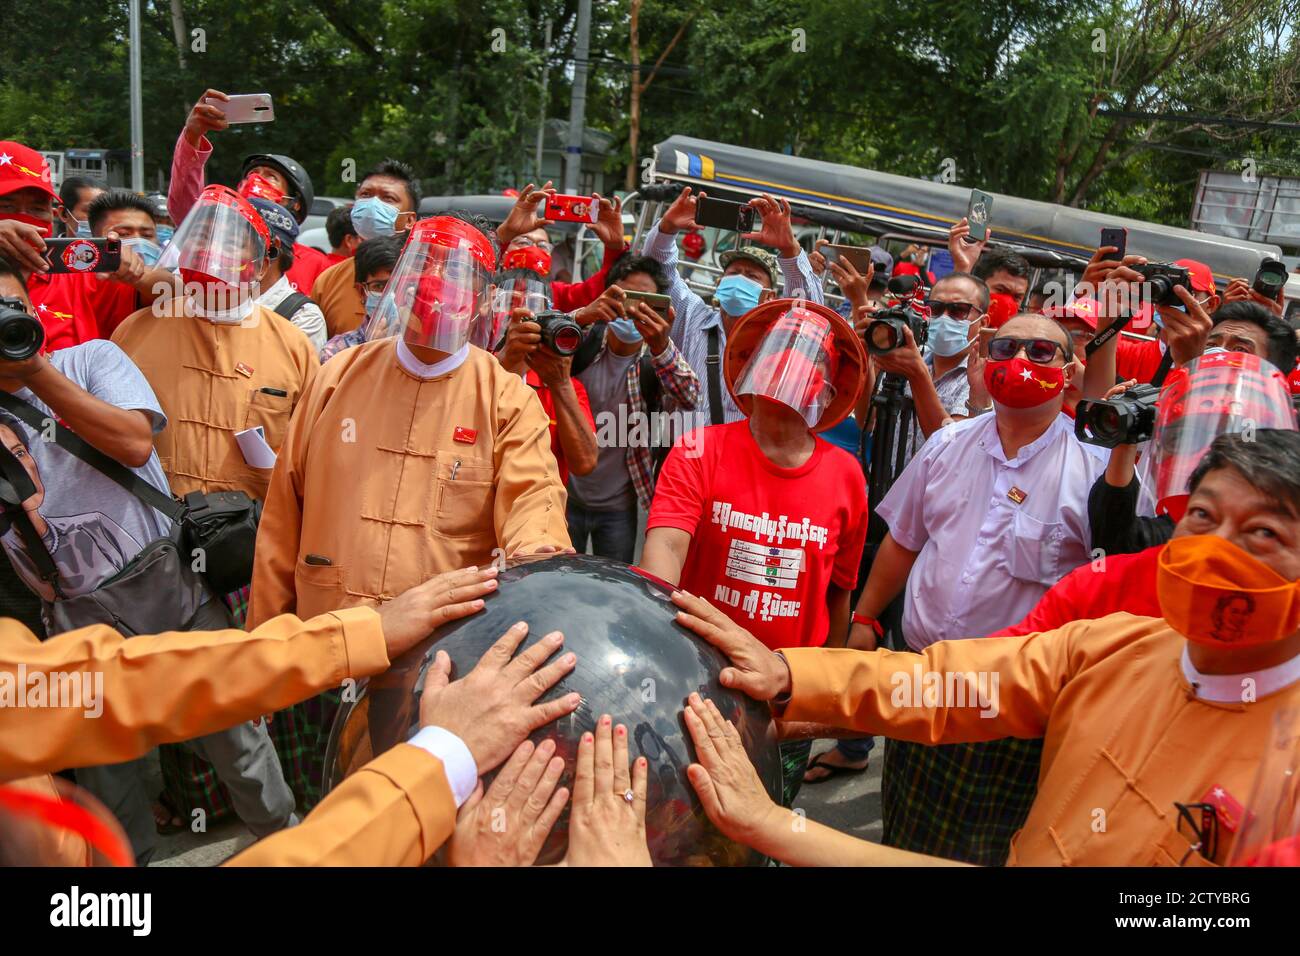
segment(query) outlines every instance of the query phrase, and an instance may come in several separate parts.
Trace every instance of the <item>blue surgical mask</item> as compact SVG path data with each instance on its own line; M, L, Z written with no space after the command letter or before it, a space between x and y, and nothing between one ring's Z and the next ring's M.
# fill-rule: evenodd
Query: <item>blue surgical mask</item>
M160 246L153 241L143 237L134 237L123 240L122 245L133 250L147 266L154 266L158 261L162 251Z
M397 207L385 202L377 197L368 197L356 201L351 210L351 221L359 236L364 240L393 235L396 221L399 214Z
M90 225L88 221L78 220L75 236L81 238L92 238L92 234Z
M624 344L631 345L641 342L643 338L632 319L623 317L609 321L609 329L618 341Z
M928 324L928 344L934 355L942 357L954 357L969 347L970 324L965 321L960 321L947 316L939 316L930 320Z
M166 246L171 240L174 234L174 227L165 225L160 225L156 227L157 242L162 246Z
M745 314L758 305L763 288L759 283L742 275L732 274L723 277L716 289L715 296L723 312L734 318Z
M1211 346L1204 349L1203 355L1208 355L1218 353L1225 353L1229 350L1225 348L1216 346Z
M365 293L365 300L364 307L367 318L373 316L375 310L382 298L383 292L376 292L367 290Z

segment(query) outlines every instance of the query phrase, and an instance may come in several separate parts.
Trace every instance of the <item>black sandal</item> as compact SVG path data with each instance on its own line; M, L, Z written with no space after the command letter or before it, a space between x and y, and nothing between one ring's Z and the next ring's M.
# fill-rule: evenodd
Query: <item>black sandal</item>
M851 767L832 764L824 761L825 753L812 760L804 770L805 775L810 769L821 768L828 771L827 774L816 779L810 780L805 777L803 781L803 785L814 785L831 780L840 775L853 775L865 772L869 765L869 761L861 767Z
M154 810L155 827L158 834L164 836L176 834L186 829L183 819L170 801L165 793L160 793L155 801ZM160 822L158 808L162 809L170 818L168 822Z

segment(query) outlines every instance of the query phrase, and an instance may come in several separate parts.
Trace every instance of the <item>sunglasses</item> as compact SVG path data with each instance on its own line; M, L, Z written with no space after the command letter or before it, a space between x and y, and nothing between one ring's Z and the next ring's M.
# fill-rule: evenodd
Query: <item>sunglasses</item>
M932 318L946 315L957 321L967 321L975 307L969 303L955 302L942 302L931 299L924 304L929 308Z
M999 337L991 340L988 345L988 355L991 360L1004 361L1014 358L1023 347L1028 359L1035 364L1049 364L1059 351L1063 359L1067 358L1064 347L1058 342L1043 338L1023 339L1011 337Z

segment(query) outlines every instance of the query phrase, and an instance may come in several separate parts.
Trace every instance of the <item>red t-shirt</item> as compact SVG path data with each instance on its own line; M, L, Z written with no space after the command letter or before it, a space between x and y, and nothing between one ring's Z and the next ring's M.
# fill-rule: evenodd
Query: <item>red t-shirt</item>
M28 292L37 316L44 326L46 337L45 351L54 351L98 338L108 338L124 319L140 308L139 297L134 287L119 282L101 279L94 273L34 274L28 278Z
M297 291L310 295L316 279L320 273L334 264L328 255L314 248L295 243L293 247L294 261L293 267L286 273L290 283Z
M567 484L568 472L567 462L559 438L553 397L548 387L542 384L540 377L534 370L528 369L525 380L534 390L548 417L551 440L551 450L557 462L561 483ZM587 392L583 384L577 378L571 379L579 405L594 434L595 431L594 419L590 406Z
M1165 545L1161 544L1136 553L1106 556L1102 565L1084 564L1070 572L1045 593L1038 603L1022 621L990 636L1016 636L1053 630L1077 620L1093 620L1121 611L1140 616L1163 617L1157 598L1156 580L1157 560Z
M1139 383L1149 383L1159 369L1163 356L1159 342L1155 340L1138 341L1121 337L1117 344L1116 361L1116 372L1122 380L1135 379Z
M830 624L827 594L832 583L849 591L855 586L867 529L868 507L862 472L854 457L818 437L809 460L797 468L780 468L763 455L750 432L747 420L697 429L682 438L668 455L657 483L646 530L667 526L691 533L692 539L679 584L683 589L704 597L771 648L824 645Z

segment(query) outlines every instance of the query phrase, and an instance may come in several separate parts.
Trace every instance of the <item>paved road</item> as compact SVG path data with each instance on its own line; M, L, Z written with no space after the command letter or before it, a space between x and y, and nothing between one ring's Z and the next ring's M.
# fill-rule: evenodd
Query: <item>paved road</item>
M861 774L838 777L828 782L804 786L794 802L812 819L837 829L877 842L881 836L880 768L883 742L878 738L868 770ZM215 866L253 842L252 836L242 824L235 821L215 825L206 833L185 832L162 838L152 866ZM830 748L830 741L819 741L814 747L814 755Z

